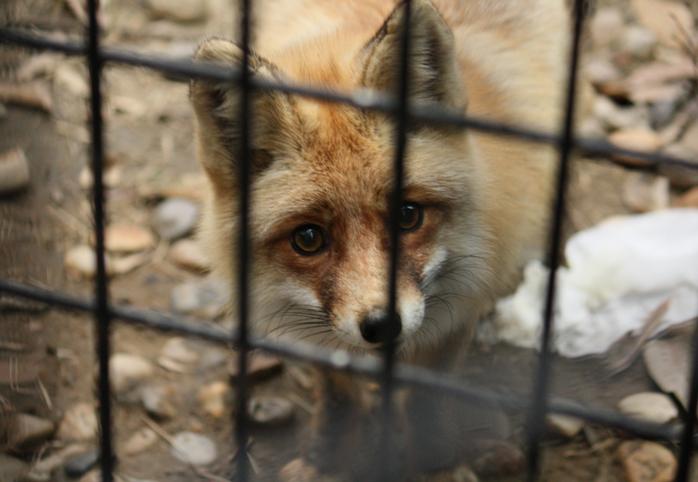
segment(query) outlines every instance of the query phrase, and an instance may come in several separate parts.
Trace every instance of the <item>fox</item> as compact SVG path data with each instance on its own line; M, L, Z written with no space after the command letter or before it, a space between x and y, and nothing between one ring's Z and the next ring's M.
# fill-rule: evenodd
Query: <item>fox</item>
M491 311L496 300L514 289L528 260L542 256L556 164L555 147L487 133L414 121L408 125L403 190L398 214L400 255L397 268L395 321L388 316L389 224L396 122L392 115L260 88L251 94L250 217L251 261L250 326L257 335L312 342L325 347L376 357L388 342L394 343L397 361L455 374L465 360L477 323ZM415 0L411 1L408 100L410 105L433 104L457 113L553 133L561 120L570 14L564 0ZM254 37L248 64L253 79L315 86L341 92L367 90L396 93L406 4L395 0L277 0L254 15ZM229 281L235 304L239 216L240 91L230 83L195 79L190 84L198 159L210 182L200 237L210 250L220 275ZM319 371L317 412L310 449L283 471L282 480L332 480L350 453L349 480L376 480L375 471L356 462L374 454L380 425L368 415L379 405L368 384L339 373ZM406 391L395 395L407 428L394 439L407 471L436 469L458 463L472 441L483 407L459 408L432 394ZM194 61L240 67L244 51L232 41L211 37L200 44ZM470 422L456 420L465 411Z

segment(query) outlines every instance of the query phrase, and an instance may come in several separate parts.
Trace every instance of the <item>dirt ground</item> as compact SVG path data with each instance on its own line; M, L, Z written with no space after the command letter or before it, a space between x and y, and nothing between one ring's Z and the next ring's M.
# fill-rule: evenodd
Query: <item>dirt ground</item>
M30 163L31 183L25 192L0 199L0 276L87 297L94 293L90 279L70 271L64 264L65 254L76 246L91 244L91 219L88 184L84 171L89 158L86 69L83 60L42 53L31 78L48 91L53 102L51 113L8 104L6 116L0 119L0 152L16 147L23 148ZM215 417L204 409L198 395L203 386L228 381L231 351L192 339L186 345L198 361L181 369L157 363L163 348L174 336L114 322L112 352L138 355L153 362L155 370L148 380L171 387L172 415L157 419L148 414L139 400L122 393L114 396L114 425L119 477L126 481L215 481L230 476L237 451L232 437L232 393L225 393L226 412ZM107 66L104 75L107 160L113 175L107 197L109 222L149 227L159 201L181 196L198 205L201 201L203 177L194 155L191 112L185 82L140 68ZM94 382L95 366L93 324L89 316L0 296L0 397L12 405L5 418L21 411L59 423L68 409L83 401L96 406ZM233 36L234 15L225 1L214 0L203 20L185 23L151 17L139 1L106 2L104 18L107 44L175 57L189 57L199 39L207 35ZM589 424L573 438L551 435L544 440L542 480L552 482L613 482L626 480L617 448L632 435ZM279 468L298 455L313 408L312 390L303 384L303 368L286 362L282 373L254 384L253 396L277 395L293 401L295 420L283 426L254 428L249 452L260 480L273 480ZM656 389L640 359L619 377L607 376L603 358L576 360L554 358L553 393L592 407L614 409L623 396ZM171 258L171 243L162 239L147 249L136 267L109 280L112 303L168 312L173 310L172 289L185 282L202 280L203 274L179 267ZM613 215L630 213L622 188L631 174L621 167L596 160L579 160L574 172L568 214L568 232L591 226ZM500 390L528 394L538 358L534 351L499 345L474 347L466 372L467 379ZM184 430L209 436L218 450L215 461L201 469L180 461L171 454L171 436ZM38 449L10 452L30 466L72 444L58 438L47 439ZM159 434L153 444L135 453L124 454L124 446L135 432L149 427ZM61 32L79 32L81 26L67 8L57 14ZM514 444L524 439L522 414L511 414ZM523 479L520 473L509 476L482 476L483 480L505 482ZM206 321L231 328L225 317L215 314ZM61 470L53 470L50 480L72 480ZM79 442L87 448L96 447L94 440ZM427 476L425 480L457 480Z

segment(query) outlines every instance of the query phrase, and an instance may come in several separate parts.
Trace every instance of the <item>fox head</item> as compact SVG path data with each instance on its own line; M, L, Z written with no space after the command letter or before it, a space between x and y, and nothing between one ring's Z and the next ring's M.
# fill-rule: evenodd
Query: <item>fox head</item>
M479 202L484 176L466 132L419 123L410 124L405 162L403 201L400 211L400 256L397 283L397 313L400 326L388 325L389 199L394 181L395 120L387 115L261 89L254 91L251 103L251 170L252 308L254 325L263 333L290 334L345 348L371 350L393 336L404 349L439 339L481 313L480 300L488 296L488 234L482 227ZM222 82L193 80L190 95L196 115L198 155L211 183L211 194L202 234L213 250L217 264L234 286L237 259L240 131L240 96L238 88ZM397 84L404 6L397 6L373 36L343 44L339 36L326 45L302 52L292 50L275 63L252 51L248 62L254 79L307 83L346 90L369 89L392 92ZM430 2L423 0L413 2L409 102L432 102L463 113L466 107L466 94L458 67L451 30ZM234 43L213 38L200 45L196 60L238 66L243 52Z

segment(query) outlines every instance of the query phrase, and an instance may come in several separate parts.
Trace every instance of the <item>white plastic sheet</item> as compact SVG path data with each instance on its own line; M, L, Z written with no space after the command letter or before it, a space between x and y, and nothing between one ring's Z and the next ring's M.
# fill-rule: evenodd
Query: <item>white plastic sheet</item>
M567 265L558 270L553 349L563 356L570 357L603 353L617 340L627 333L640 330L651 312L667 299L671 301L658 329L688 320L698 314L698 209L670 209L642 215L614 218L595 227L578 233L570 239L565 249ZM548 271L540 262L532 262L525 269L524 281L514 294L498 302L493 320L497 339L519 346L537 348L541 331L543 307Z

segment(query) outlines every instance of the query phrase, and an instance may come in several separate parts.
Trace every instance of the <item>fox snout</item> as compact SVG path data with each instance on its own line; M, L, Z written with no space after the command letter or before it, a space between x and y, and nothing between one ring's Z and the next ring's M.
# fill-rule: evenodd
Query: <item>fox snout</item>
M388 315L382 313L378 314L372 313L362 319L359 324L360 333L362 337L366 342L374 344L382 344L394 341L398 338L402 330L402 324L401 319L398 313L391 319Z

